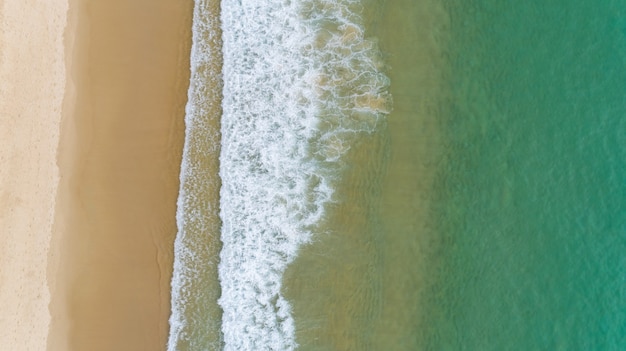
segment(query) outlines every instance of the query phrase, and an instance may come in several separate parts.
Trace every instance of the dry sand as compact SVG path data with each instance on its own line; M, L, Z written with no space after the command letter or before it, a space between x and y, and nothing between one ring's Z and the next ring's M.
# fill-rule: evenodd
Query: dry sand
M173 246L176 229L175 217L179 170L184 134L184 108L189 77L189 54L191 39L192 0L71 0L68 16L70 25L66 37L67 48L71 51L58 158L61 179L58 192L53 241L51 245L50 276L52 296L51 308L52 320L47 348L52 351L145 350L163 350L167 340Z
M45 350L50 318L48 311L50 296L46 279L47 256L53 224L54 204L59 176L56 164L56 151L58 143L65 78L63 35L66 22L67 0L0 0L0 224L0 343L2 350Z

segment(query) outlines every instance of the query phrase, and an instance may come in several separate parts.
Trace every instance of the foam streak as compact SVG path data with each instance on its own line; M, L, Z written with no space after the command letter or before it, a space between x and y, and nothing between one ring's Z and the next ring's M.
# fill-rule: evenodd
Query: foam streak
M311 240L316 226L323 217L327 204L333 200L333 185L342 168L342 158L361 133L375 132L390 109L390 98L386 90L390 81L381 73L382 65L375 41L364 38L364 30L360 22L358 1L272 1L245 0L222 2L224 78L220 176L222 180L220 214L223 223L221 235L223 246L220 257L219 274L222 292L219 302L224 311L222 326L226 350L290 350L296 348L295 325L290 306L281 293L281 279L288 264L294 260L300 247Z

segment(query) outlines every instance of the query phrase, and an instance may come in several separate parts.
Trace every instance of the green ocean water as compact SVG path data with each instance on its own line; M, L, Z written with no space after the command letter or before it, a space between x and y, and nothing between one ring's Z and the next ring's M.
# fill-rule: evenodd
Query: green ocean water
M429 302L432 309L431 332L426 339L426 349L509 350L621 350L626 347L626 37L626 1L448 1L445 5L450 15L449 76L451 95L449 109L442 127L446 165L438 171L436 217L438 234L446 238L441 264L434 274L439 276Z
M338 203L328 221L325 233L304 250L286 275L286 295L292 301L301 350L624 350L626 341L626 1L559 1L427 1L389 0L370 3L370 34L378 39L389 67L394 108L383 131L363 138L362 144L353 150Z

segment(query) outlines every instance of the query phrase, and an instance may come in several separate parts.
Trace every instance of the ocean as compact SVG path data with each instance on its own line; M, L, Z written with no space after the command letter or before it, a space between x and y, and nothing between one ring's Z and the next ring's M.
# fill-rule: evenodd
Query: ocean
M181 172L168 350L620 350L626 347L626 103L626 1L576 1L338 0L226 1L195 0L191 76L186 113L186 136Z

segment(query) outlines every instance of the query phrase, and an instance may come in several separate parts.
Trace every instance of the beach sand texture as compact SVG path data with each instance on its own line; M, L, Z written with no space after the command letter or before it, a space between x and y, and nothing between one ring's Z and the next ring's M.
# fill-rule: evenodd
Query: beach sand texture
M0 346L8 350L156 350L165 348L169 310L169 287L172 263L172 243L176 232L175 217L180 158L184 134L183 118L189 74L189 56L192 1L156 0L119 1L59 0L0 0L0 177Z
M70 2L69 24L66 40L71 59L64 113L58 159L61 177L58 196L52 252L60 253L59 259L51 262L56 280L53 289L51 311L52 317L48 350L157 350L165 348L168 328L170 282L172 266L172 246L176 231L175 218L179 171L184 134L184 109L189 78L189 60L192 1L155 0L81 0Z
M46 279L47 257L52 230L55 198L59 175L56 163L56 151L58 143L65 78L63 35L66 22L67 4L65 0L2 0L0 4L0 142L0 287L0 345L3 350L45 350L50 319L48 309L50 296Z

